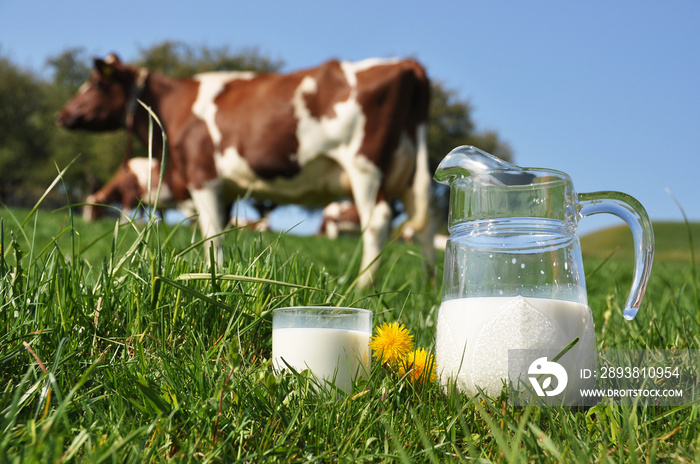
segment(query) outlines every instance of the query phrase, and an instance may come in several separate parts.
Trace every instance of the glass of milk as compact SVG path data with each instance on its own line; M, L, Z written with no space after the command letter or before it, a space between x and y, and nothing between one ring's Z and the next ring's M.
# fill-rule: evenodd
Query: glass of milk
M369 344L372 331L372 312L366 309L335 307L316 307L311 306L278 308L273 311L272 351L273 367L278 373L291 367L298 372L309 369L321 385L332 384L340 390L348 394L352 391L353 382L360 377L367 378L369 374L371 354Z
M453 380L460 390L474 395L480 389L497 397L508 378L508 350L537 350L560 351L576 342L558 361L568 370L595 369L597 361L594 322L588 302L580 244L576 231L578 220L586 216L603 212L615 214L627 222L633 233L636 257L632 286L623 314L626 319L632 319L636 314L646 287L653 257L653 232L646 211L634 198L619 192L576 193L571 178L563 172L547 169L518 167L472 147L457 147L442 161L435 173L435 180L450 186L449 236L446 247L442 300L438 313L436 340L436 360L439 378L444 385Z

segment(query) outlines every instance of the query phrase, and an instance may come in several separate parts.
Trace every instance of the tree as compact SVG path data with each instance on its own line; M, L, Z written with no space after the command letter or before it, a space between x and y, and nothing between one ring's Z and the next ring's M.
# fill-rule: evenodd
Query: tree
M43 129L42 116L47 110L42 83L34 75L15 66L6 58L0 56L0 200L4 203L25 203L27 196L32 196L24 182L28 178L34 175L36 167L46 163L49 157L46 149L47 135Z
M91 71L91 67L88 64L88 59L84 48L73 48L65 51L55 57L48 58L46 62L49 67L53 69L53 84L68 91L72 92L85 82Z
M178 41L166 41L140 51L140 57L134 64L160 73L176 77L188 77L200 72L213 71L245 71L268 72L280 71L284 63L280 61L274 61L260 54L256 48L244 49L237 53L232 52L229 47L225 46L217 48L199 47L194 47Z

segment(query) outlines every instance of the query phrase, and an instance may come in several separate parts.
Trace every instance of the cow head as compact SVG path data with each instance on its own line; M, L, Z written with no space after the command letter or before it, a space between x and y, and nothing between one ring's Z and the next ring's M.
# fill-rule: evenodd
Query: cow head
M83 129L91 131L107 131L122 128L125 124L125 117L131 96L139 76L139 70L123 65L116 55L111 54L104 59L94 59L94 70L89 80L81 86L77 93L57 114L56 118L59 125L69 129Z

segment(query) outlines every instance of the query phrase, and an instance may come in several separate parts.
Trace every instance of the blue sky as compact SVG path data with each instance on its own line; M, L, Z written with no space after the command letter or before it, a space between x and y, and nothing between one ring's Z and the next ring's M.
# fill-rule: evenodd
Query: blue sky
M165 40L179 40L192 45L229 46L234 51L252 46L271 58L285 61L287 71L313 66L329 58L360 59L372 56L413 56L424 64L432 78L440 81L472 104L478 128L495 130L513 147L516 165L555 168L570 173L578 191L619 190L638 198L654 220L683 220L682 214L668 191L678 200L689 219L700 222L700 2L693 0L634 0L567 2L548 0L512 1L365 1L346 2L309 0L290 2L262 0L246 2L205 0L193 2L123 0L119 2L0 0L0 52L18 65L43 72L45 60L68 48L84 47L88 53L101 56L114 51L127 61L136 58L139 50ZM581 221L580 231L621 223L618 219L595 216Z

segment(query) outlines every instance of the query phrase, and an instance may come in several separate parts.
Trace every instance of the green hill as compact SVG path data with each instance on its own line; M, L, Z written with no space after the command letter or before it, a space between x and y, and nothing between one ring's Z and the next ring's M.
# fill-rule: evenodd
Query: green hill
M700 223L693 223L687 224L680 222L653 222L655 241L655 261L689 261L692 256L690 242L691 235L694 248L695 260L700 262ZM610 256L627 258L632 257L634 253L632 235L627 225L623 225L594 232L581 237L582 250L584 257L595 258L604 258Z

